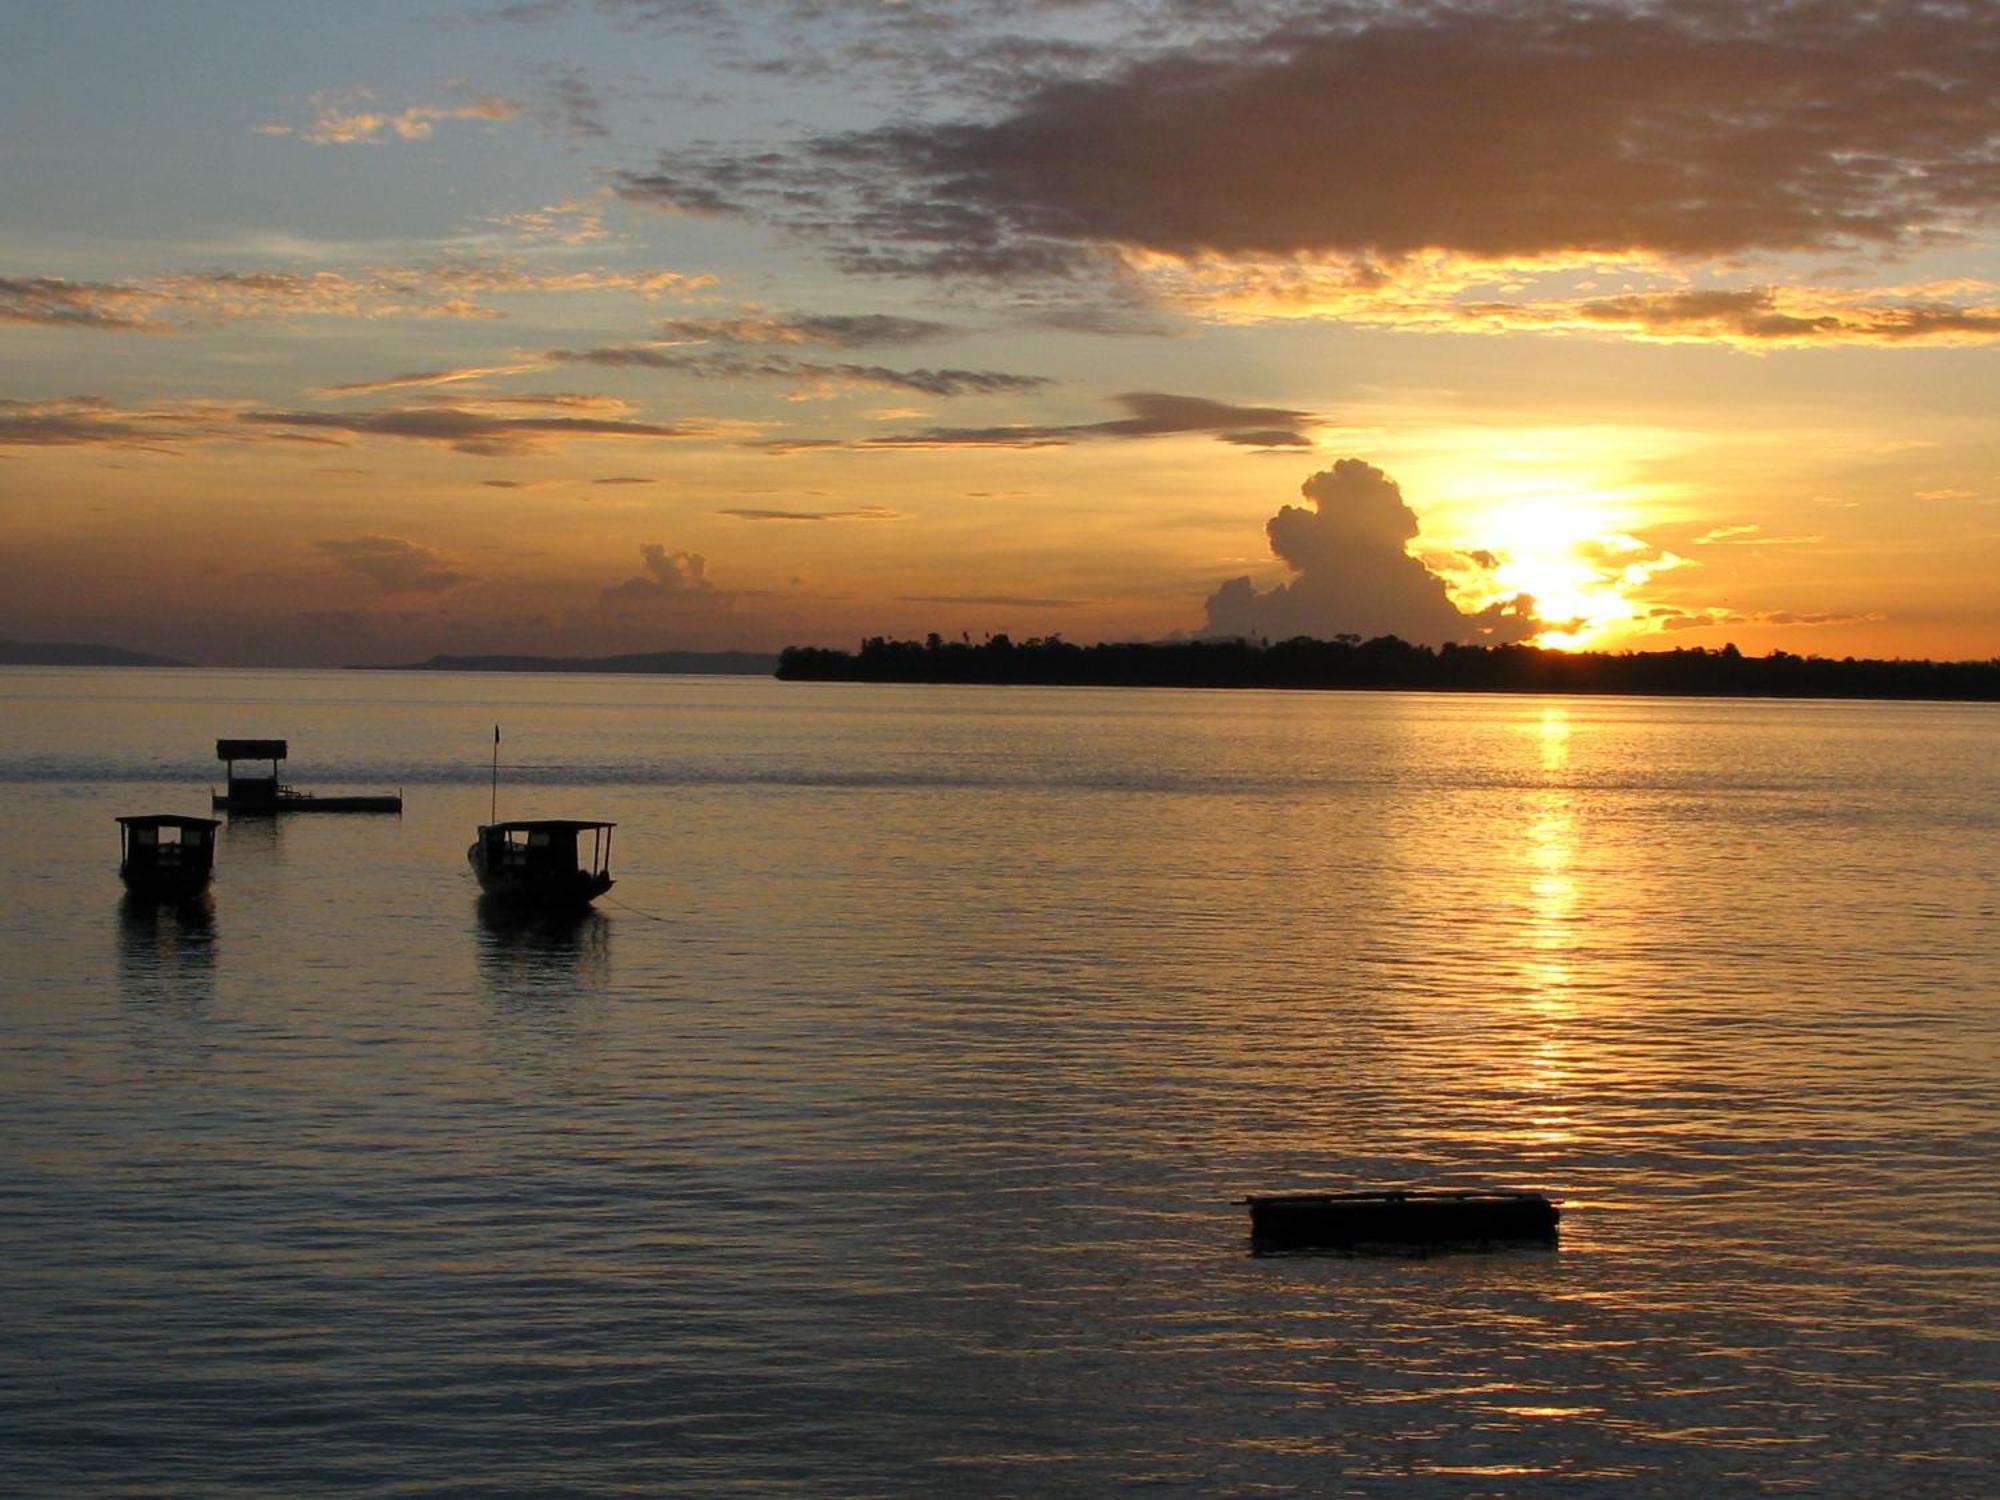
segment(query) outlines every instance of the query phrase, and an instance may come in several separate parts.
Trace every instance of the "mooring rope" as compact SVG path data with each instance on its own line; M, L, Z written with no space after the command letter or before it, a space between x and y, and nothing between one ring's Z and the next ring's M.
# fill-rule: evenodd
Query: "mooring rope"
M665 923L671 919L632 905L622 899L607 893L598 899L648 920Z

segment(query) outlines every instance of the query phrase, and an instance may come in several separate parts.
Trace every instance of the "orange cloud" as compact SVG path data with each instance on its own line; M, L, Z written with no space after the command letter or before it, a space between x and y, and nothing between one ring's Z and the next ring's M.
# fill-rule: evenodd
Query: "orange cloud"
M417 140L430 136L437 122L452 120L508 121L522 113L523 106L515 100L480 94L457 106L418 105L392 112L370 107L376 96L366 87L349 90L325 91L312 96L313 121L303 127L276 122L254 126L256 133L277 136L294 136L317 145L378 144L390 138Z

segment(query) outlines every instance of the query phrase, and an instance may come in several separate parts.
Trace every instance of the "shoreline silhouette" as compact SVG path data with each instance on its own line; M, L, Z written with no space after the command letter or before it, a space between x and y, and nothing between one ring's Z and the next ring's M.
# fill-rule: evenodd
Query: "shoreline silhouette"
M775 675L782 680L1092 686L1403 690L1551 694L2000 701L2000 660L1953 662L1812 657L1778 650L1761 657L1743 654L1734 646L1623 653L1569 652L1520 645L1427 647L1390 637L1298 638L1277 642L1233 640L1077 645L1052 635L1015 642L1002 633L976 643L930 635L924 642L868 637L857 651L790 646L781 653Z

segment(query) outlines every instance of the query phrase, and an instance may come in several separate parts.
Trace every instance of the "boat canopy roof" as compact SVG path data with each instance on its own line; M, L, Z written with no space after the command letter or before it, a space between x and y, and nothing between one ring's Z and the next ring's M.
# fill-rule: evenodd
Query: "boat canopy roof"
M538 832L577 831L614 828L616 824L612 822L586 820L543 819L539 820L515 820L481 825L481 833L516 832Z
M223 738L216 741L216 755L218 760L281 760L287 758L288 744L284 739L231 739Z
M219 820L174 814L119 815L115 821L129 828L154 828L169 827L182 829L195 828L213 829L219 826Z

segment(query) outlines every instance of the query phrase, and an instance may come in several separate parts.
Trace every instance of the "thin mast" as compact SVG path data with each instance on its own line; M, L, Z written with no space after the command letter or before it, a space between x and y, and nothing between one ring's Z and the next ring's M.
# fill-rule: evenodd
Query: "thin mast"
M496 723L494 732L491 793L489 816L489 823L497 822L497 782L498 754L501 738L500 726Z

